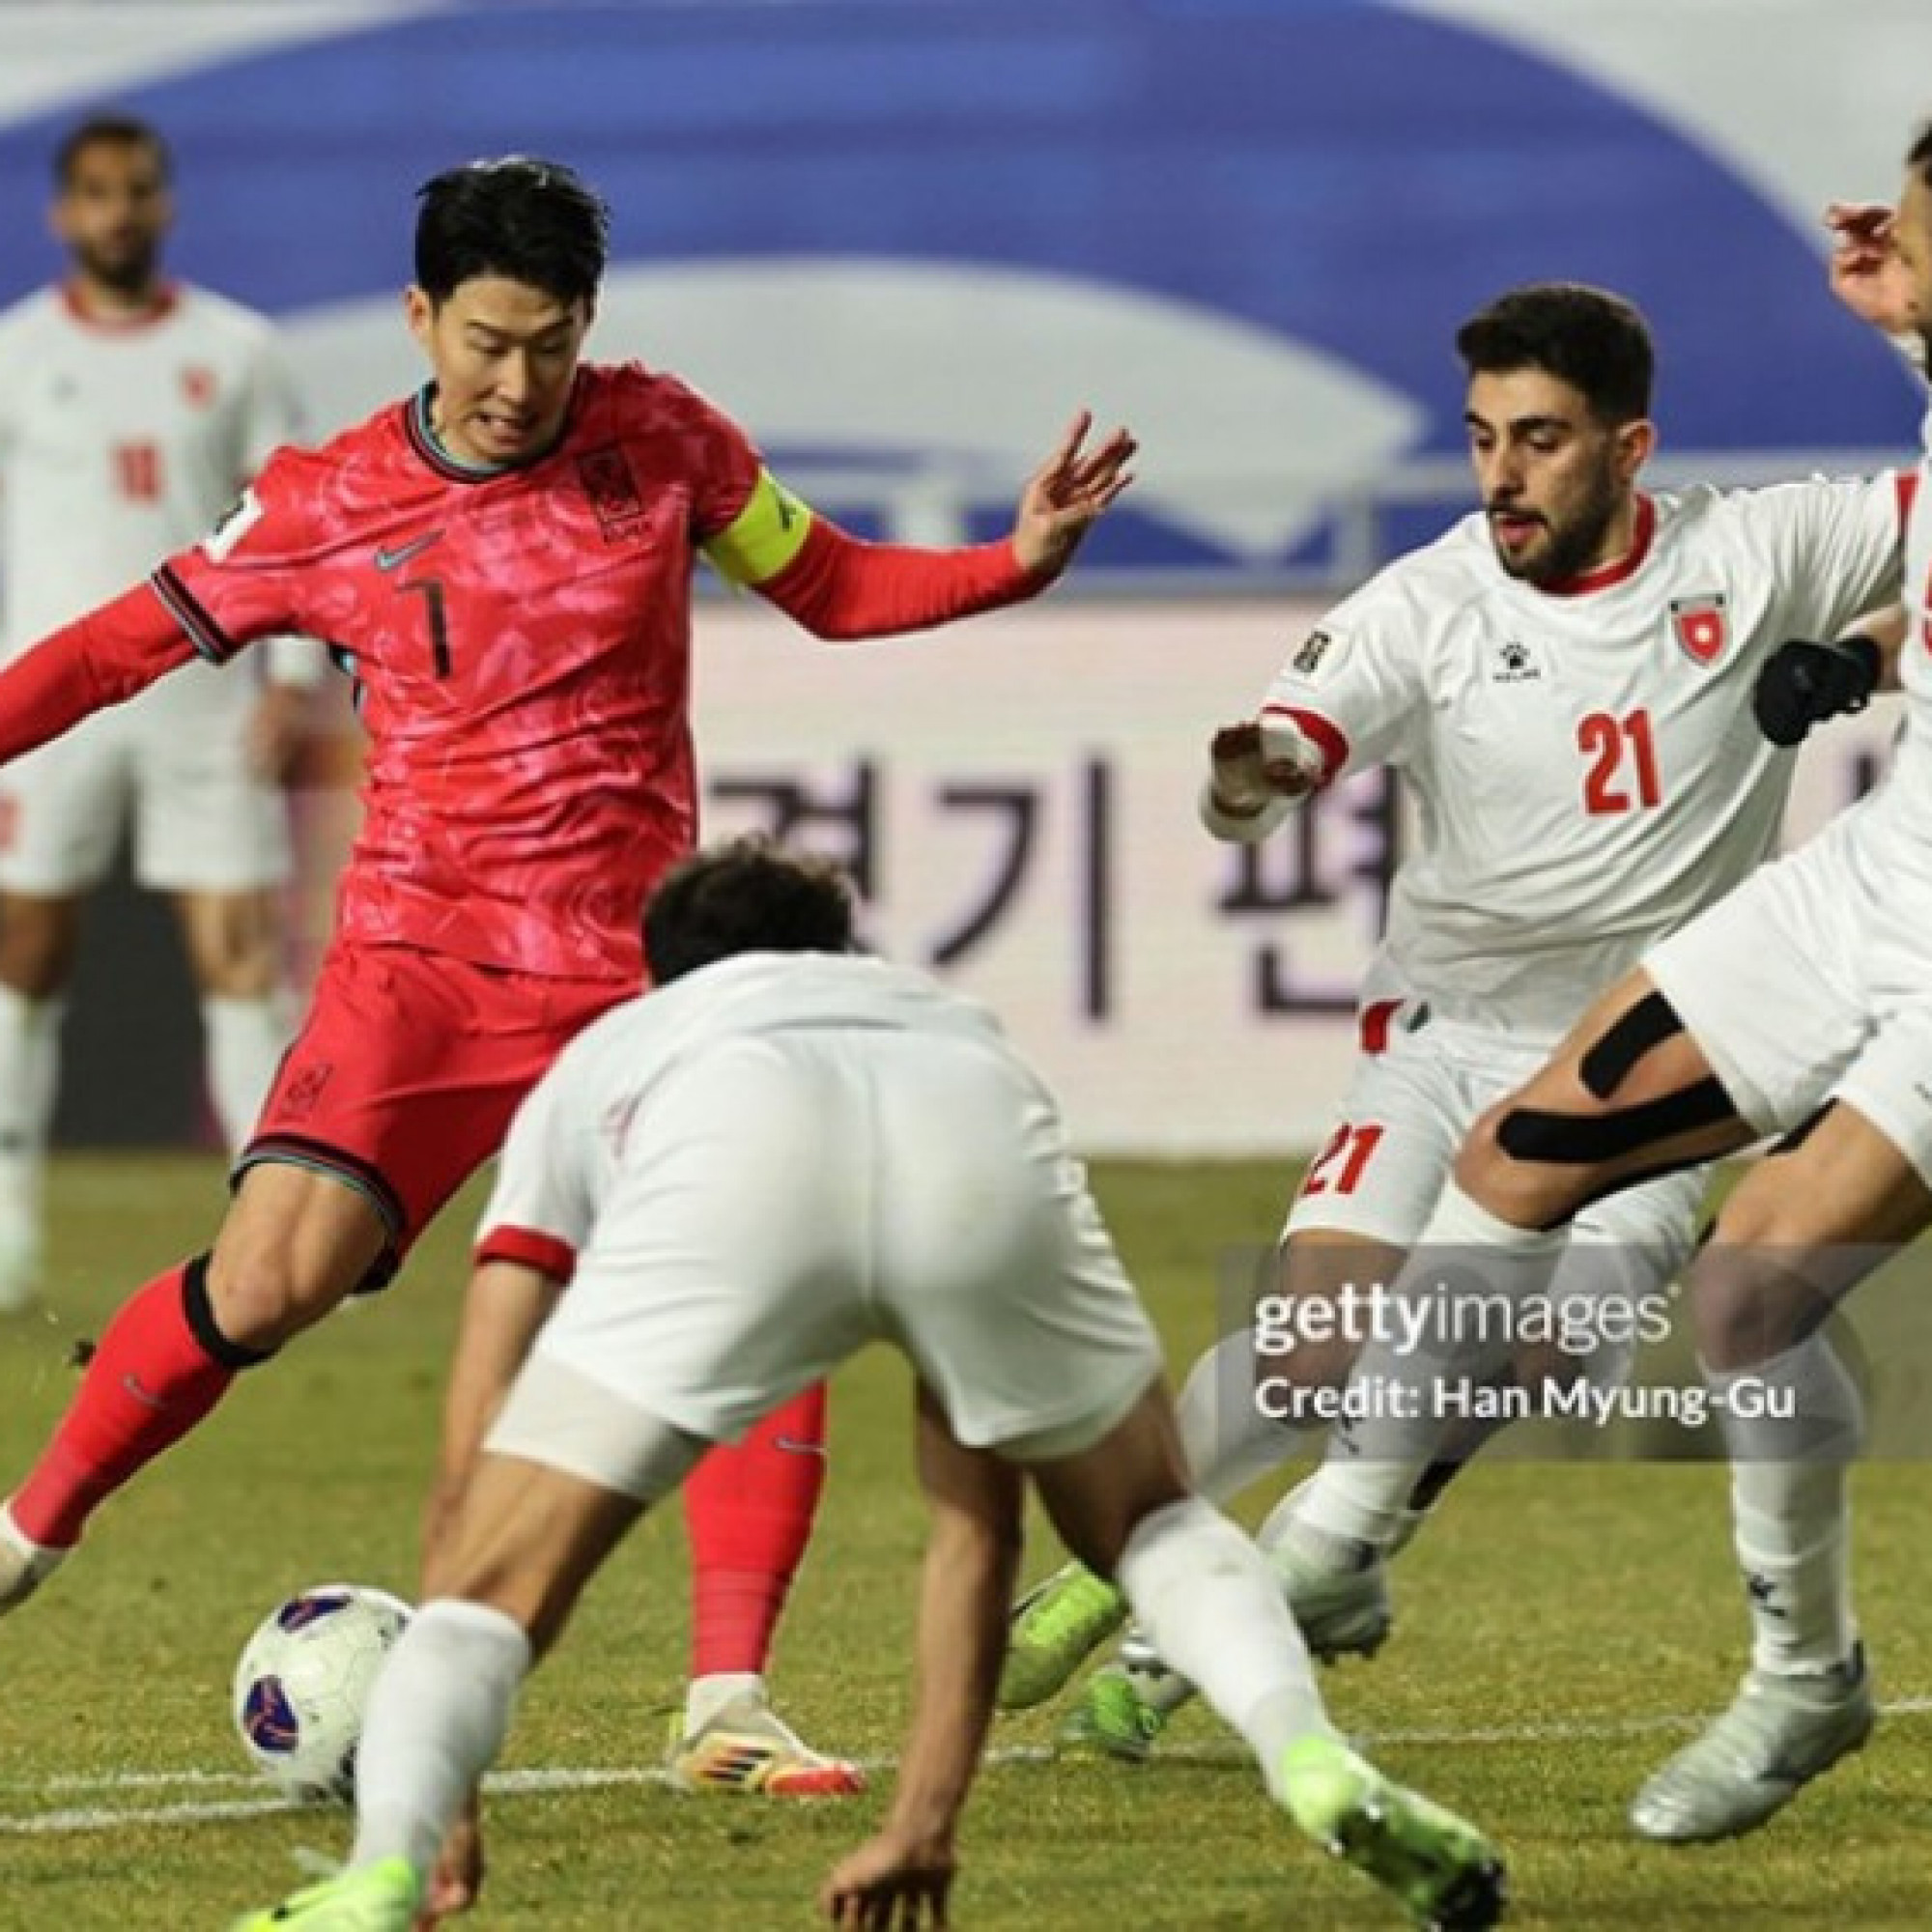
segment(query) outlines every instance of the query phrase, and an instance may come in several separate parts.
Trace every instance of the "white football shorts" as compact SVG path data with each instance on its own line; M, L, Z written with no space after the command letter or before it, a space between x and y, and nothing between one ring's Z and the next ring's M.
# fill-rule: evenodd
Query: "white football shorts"
M1744 1119L1763 1135L1789 1131L1830 1100L1843 1100L1881 1132L1932 1186L1932 880L1923 847L1902 850L1866 804L1841 815L1806 845L1766 867L1646 955L1643 966L1691 1034Z
M1415 1244L1452 1170L1457 1152L1478 1116L1525 1082L1548 1059L1549 1047L1466 1025L1429 1018L1411 1032L1397 1018L1380 1052L1361 1054L1328 1136L1307 1173L1285 1224L1284 1238L1313 1228L1351 1234L1407 1250ZM1709 1169L1698 1168L1624 1190L1588 1207L1575 1224L1577 1242L1612 1244L1629 1257L1637 1277L1621 1280L1622 1291L1641 1293L1674 1278L1691 1253ZM1622 1271L1596 1272L1595 1279L1615 1282Z
M178 704L149 719L142 709L151 693L82 722L74 730L0 770L0 890L34 895L70 897L90 890L106 877L125 831L131 831L133 874L141 887L163 892L241 893L277 884L288 876L292 860L285 793L256 779L247 768L244 740L248 710L228 702L185 724ZM189 666L174 675L191 679L202 667Z
M560 1302L531 1354L609 1390L639 1420L638 1441L611 1427L600 1448L570 1418L545 1412L542 1375L520 1379L488 1441L493 1450L556 1465L630 1494L653 1427L712 1441L736 1439L760 1417L876 1340L899 1348L938 1398L959 1441L1031 1462L1080 1452L1107 1435L1163 1371L1159 1343L1118 1261L1049 1095L1020 1063L990 1043L947 1035L832 1027L773 1030L706 1046L651 1089L633 1121L620 1170Z

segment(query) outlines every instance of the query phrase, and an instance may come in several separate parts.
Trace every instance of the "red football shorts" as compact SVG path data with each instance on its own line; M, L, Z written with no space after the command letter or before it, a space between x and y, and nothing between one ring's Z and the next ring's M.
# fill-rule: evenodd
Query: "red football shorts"
M601 1013L638 989L611 982L554 980L401 948L337 945L325 957L301 1029L283 1058L255 1133L242 1154L236 1174L264 1161L289 1162L331 1174L367 1196L389 1229L391 1253L383 1280L453 1193L499 1149L518 1105L570 1039Z

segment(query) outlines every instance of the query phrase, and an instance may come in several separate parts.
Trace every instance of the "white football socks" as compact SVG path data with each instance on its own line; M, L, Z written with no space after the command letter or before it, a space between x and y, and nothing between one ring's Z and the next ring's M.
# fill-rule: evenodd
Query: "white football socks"
M1848 1658L1859 1636L1851 1603L1849 1468L1863 1436L1862 1401L1851 1378L1821 1329L1795 1348L1750 1368L1705 1372L1731 1457L1734 1546L1746 1581L1753 1635L1752 1667L1772 1675L1812 1674L1832 1668Z
M532 1662L531 1647L520 1625L498 1609L468 1602L438 1599L420 1608L385 1662L371 1696L356 1762L356 1833L350 1863L361 1866L398 1856L408 1859L425 1879L433 1870L443 1837L502 1746L517 1692Z
M1389 1550L1402 1533L1411 1493L1448 1435L1440 1391L1446 1382L1484 1385L1509 1356L1514 1312L1548 1284L1570 1243L1568 1229L1548 1233L1520 1229L1490 1212L1450 1180L1391 1291L1392 1316L1426 1311L1429 1324L1420 1339L1404 1333L1398 1321L1365 1343L1349 1386L1374 1399L1368 1420L1355 1429L1335 1432L1318 1474L1306 1486L1286 1538L1321 1562L1337 1565L1364 1546L1378 1552Z
M0 984L0 1307L24 1302L38 1284L43 1236L44 1163L59 1076L61 1025L66 1006L61 998L34 999Z
M1255 1545L1206 1500L1192 1495L1145 1517L1131 1532L1117 1568L1117 1577L1145 1634L1168 1667L1189 1681L1252 1747L1271 1785L1287 1745L1307 1734L1336 1735L1325 1714L1307 1651L1283 1600L1279 1583Z
M1302 1451L1313 1433L1270 1420L1262 1413L1256 1401L1256 1357L1252 1328L1245 1323L1196 1359L1183 1383L1177 1402L1179 1432L1191 1480L1199 1492L1216 1505L1227 1502L1260 1477Z
M246 998L205 993L200 1001L205 1032L207 1078L214 1111L231 1156L238 1155L252 1135L289 1037L285 1003L279 993Z
M719 1672L691 1679L687 1687L684 1707L682 1736L690 1739L729 1704L741 1697L747 1697L761 1705L768 1702L767 1684L762 1674L752 1672Z

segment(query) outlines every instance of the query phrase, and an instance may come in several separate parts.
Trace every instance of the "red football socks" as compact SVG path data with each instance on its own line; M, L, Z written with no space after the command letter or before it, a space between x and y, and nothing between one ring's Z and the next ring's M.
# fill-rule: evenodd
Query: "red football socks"
M825 1477L825 1388L820 1383L772 1413L737 1445L716 1447L706 1454L685 1485L686 1517L694 1569L694 1620L691 1676L764 1672L781 1612L808 1545Z
M137 1292L119 1310L102 1336L73 1401L33 1471L12 1499L12 1516L24 1535L45 1547L71 1547L95 1507L195 1426L223 1396L246 1353L236 1349L233 1361L218 1361L189 1317L191 1294L206 1311L197 1262L174 1267Z

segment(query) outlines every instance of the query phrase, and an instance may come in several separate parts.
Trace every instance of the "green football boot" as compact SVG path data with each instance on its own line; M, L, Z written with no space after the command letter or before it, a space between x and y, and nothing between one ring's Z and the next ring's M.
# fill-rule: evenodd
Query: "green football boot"
M1395 1783L1336 1739L1311 1735L1297 1740L1283 1755L1278 1782L1280 1802L1302 1832L1378 1885L1406 1910L1414 1926L1436 1932L1479 1932L1499 1922L1505 1904L1505 1872L1499 1853L1476 1828L1433 1802Z
M1156 1665L1146 1667L1117 1661L1096 1673L1089 1682L1078 1702L1062 1726L1056 1742L1059 1751L1071 1756L1104 1756L1135 1764L1146 1762L1173 1714L1194 1695L1192 1687L1183 1677Z
M230 1932L274 1932L274 1928L295 1927L303 1932L412 1932L423 1889L410 1861L397 1856L370 1865L348 1869L321 1883L299 1890L276 1906L255 1912L236 1921Z
M997 1692L998 1709L1010 1712L1032 1708L1054 1696L1067 1683L1088 1656L1120 1629L1127 1617L1126 1600L1119 1590L1078 1563L1067 1563L1019 1599L1013 1607L1008 1649Z

